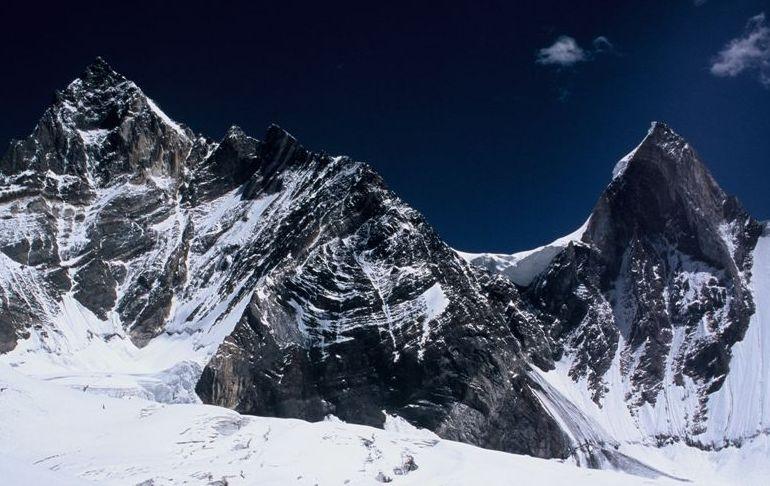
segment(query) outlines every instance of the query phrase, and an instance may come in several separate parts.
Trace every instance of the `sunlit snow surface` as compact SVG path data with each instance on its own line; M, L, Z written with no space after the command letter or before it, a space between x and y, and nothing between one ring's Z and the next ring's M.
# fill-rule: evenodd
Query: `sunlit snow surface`
M707 428L708 440L717 443L722 439L735 440L770 433L770 236L767 228L764 235L758 242L754 251L751 283L756 310L750 321L749 327L742 341L733 346L729 373L721 389L710 397L708 405L709 410ZM770 462L770 456L766 459Z
M432 433L415 429L397 418L388 418L385 430L342 423L334 418L317 424L294 420L242 416L227 409L197 404L166 405L136 398L122 399L100 396L25 377L6 365L0 365L0 476L3 485L60 484L64 485L99 484L133 485L208 484L250 485L352 485L379 484L376 478L388 477L396 485L434 485L576 484L605 485L678 484L669 478L653 481L616 472L581 469L568 464L490 451L436 438ZM403 474L409 455L418 469Z

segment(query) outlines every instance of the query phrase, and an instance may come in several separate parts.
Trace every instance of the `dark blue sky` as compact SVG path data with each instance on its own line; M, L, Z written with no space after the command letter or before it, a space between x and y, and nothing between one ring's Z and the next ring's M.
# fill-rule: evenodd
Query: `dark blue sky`
M510 252L541 245L580 226L609 179L614 162L641 141L652 119L665 121L692 142L725 190L738 196L756 218L770 218L770 88L759 81L763 71L750 67L734 77L717 77L710 72L712 61L731 39L743 36L748 20L764 11L770 20L770 2L709 0L697 7L692 0L565 2L544 1L369 3L288 2L152 3L116 2L112 7L64 2L56 8L35 3L0 6L0 52L4 67L0 83L0 144L29 133L56 89L65 87L96 55L103 55L116 69L138 83L173 118L215 139L234 123L259 139L270 122L278 122L308 147L370 162L401 197L420 210L450 244L462 250ZM585 51L586 60L567 67L535 63L539 49L552 45L559 36L571 36ZM594 53L591 42L602 35L614 45L614 52Z

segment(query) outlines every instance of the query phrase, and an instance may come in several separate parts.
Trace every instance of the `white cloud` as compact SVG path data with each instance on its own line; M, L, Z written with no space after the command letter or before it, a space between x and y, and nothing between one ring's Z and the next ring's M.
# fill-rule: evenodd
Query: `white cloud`
M693 0L693 4L697 7L697 6L701 6L707 2L707 0Z
M538 51L536 63L545 65L570 66L587 60L587 53L577 43L574 38L567 36L561 36L549 47L543 48Z
M613 44L609 41L607 37L603 36L598 36L592 42L594 49L595 53L609 52L613 52L614 48Z
M592 42L592 49L585 49L580 47L576 40L569 36L564 35L557 38L551 46L537 50L536 63L543 65L547 65L559 67L569 67L578 63L592 60L596 54L610 52L614 52L614 45L604 36L596 37Z
M721 77L734 77L745 72L756 72L761 83L770 89L770 29L766 22L765 14L761 13L749 19L743 35L729 41L721 51L712 59L710 70L713 75Z

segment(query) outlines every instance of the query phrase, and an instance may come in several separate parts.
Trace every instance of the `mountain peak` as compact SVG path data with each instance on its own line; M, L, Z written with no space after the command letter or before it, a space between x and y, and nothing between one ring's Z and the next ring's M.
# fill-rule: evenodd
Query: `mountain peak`
M685 139L663 122L653 121L646 135L639 145L618 161L613 170L613 181L624 175L633 160L635 164L648 163L652 160L662 163L694 162L700 164L694 151ZM650 157L651 152L661 152L662 157Z
M78 78L71 82L65 90L57 95L57 104L52 107L56 112L63 109L66 113L60 118L71 119L73 127L80 129L111 129L128 116L134 118L140 113L148 113L150 117L158 120L160 124L165 125L183 138L191 138L191 134L165 114L135 83L116 71L101 57L97 57Z
M120 76L109 64L103 57L98 56L86 67L85 72L92 75L96 75L100 74L105 75L116 75Z
M668 125L663 122L653 121L647 135L641 145L649 144L654 145L665 150L671 158L678 160L687 159L696 159L695 154L688 142Z
M287 131L275 123L271 123L266 132L265 139L265 143L293 144L297 144L297 139Z
M296 154L304 152L304 148L298 143L297 139L288 132L274 123L269 126L265 135L263 150L263 157L267 160L271 161L271 165L279 166L283 166L295 157Z
M660 121L651 121L650 127L648 131L648 135L657 134L673 134L678 136L668 124L664 122Z
M245 134L240 126L233 124L227 130L224 137L225 138L237 137L244 136Z
M68 91L82 91L86 92L103 91L120 86L128 82L134 87L136 86L121 74L116 71L101 57L97 57L92 63L88 65L80 76L68 86Z
M85 70L62 91L57 91L52 105L46 110L32 133L26 140L13 146L0 164L0 168L10 173L29 169L81 176L97 184L106 184L117 174L135 174L141 171L155 174L177 175L194 137L191 131L173 121L133 82L114 70L103 58L97 57Z
M71 119L73 126L83 129L102 128L108 128L104 124L114 124L129 108L139 97L145 97L137 85L115 70L101 57L97 57L85 70L62 91L56 94L56 103L50 108L57 112L62 112L61 119Z
M727 195L717 183L690 144L665 123L653 122L646 136L638 146L620 160L613 171L613 179L595 206L584 239L602 248L611 260L622 254L627 243L642 234L647 238L656 237L680 245L687 254L722 268L729 267L731 258L721 241L720 230L737 218L743 220L748 216L736 199L731 205Z

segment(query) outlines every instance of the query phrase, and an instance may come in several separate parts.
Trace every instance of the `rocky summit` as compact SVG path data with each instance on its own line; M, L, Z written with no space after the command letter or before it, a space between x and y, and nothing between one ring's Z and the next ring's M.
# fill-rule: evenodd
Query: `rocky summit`
M494 449L658 476L664 474L627 450L627 444L660 445L677 442L708 451L731 447L766 434L770 416L770 386L761 356L768 352L770 256L767 229L720 189L692 147L664 123L654 123L640 145L617 164L611 180L582 229L543 247L511 255L459 253L448 246L422 216L391 192L377 173L365 163L306 149L284 129L271 125L260 139L232 126L219 142L197 134L168 117L140 88L99 59L57 96L27 139L13 142L0 163L0 359L21 370L77 386L98 377L102 392L115 396L142 396L165 402L198 401L227 407L244 414L320 421L332 416L347 422L382 427L392 415L446 438ZM735 399L742 393L763 397L760 406Z

